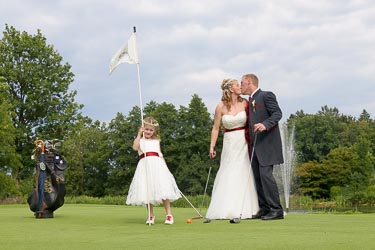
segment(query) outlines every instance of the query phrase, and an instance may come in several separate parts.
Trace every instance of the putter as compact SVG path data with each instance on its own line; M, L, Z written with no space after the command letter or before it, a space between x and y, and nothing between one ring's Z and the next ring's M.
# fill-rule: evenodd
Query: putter
M201 210L204 205L204 201L208 185L211 171L213 165L213 161L211 158L211 162L208 174L206 183L204 193L203 195L201 208ZM210 223L211 221L211 219L205 218L206 219L202 222L205 223Z
M240 223L241 219L242 218L234 218L230 220L230 223L235 224Z
M258 133L256 132L255 134L253 146L250 160L250 171L252 171L251 166L252 168L252 163L254 154L255 144L256 146L257 137ZM241 213L239 218L234 218L229 221L229 222L233 224L237 224L241 222L242 212L241 210ZM243 209L245 196L245 194L242 202L242 207L241 209L242 211ZM249 171L249 175L248 182L250 177L250 173Z
M210 223L211 221L212 220L207 218L202 222L205 223Z
M194 217L191 218L193 219L200 219L204 217L201 215L201 214L193 205L181 191L179 191L180 193L183 197L196 212L197 212L198 216Z
M211 158L211 163L209 169L206 183L203 196L202 201L201 207L200 209L200 213L203 206L204 206L204 202L206 194L209 181L210 177L210 175L213 163L213 161Z

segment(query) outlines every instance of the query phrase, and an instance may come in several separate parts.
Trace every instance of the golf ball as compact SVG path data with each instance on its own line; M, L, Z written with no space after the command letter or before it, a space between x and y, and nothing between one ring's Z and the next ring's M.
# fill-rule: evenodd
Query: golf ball
M191 219L187 219L186 222L186 223L191 224L192 222L192 220Z

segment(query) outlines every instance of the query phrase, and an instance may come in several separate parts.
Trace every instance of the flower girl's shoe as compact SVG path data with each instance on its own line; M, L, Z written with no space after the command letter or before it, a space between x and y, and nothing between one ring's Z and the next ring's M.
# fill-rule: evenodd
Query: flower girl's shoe
M174 222L173 216L171 215L166 215L166 217L165 224L168 225L172 225Z
M152 224L152 225L155 224L155 216L150 216L146 221L146 223L147 225Z

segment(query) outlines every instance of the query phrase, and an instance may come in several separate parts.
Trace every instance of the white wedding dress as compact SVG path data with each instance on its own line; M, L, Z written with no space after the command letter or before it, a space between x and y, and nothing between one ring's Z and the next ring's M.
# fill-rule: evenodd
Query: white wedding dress
M216 176L211 197L211 202L206 214L206 218L211 219L228 219L239 218L243 219L250 218L258 212L259 208L257 195L254 180L253 173L250 167L250 161L247 143L245 137L245 130L241 129L224 133L220 166ZM240 128L246 126L247 117L245 111L241 111L235 115L223 115L222 120L223 126L228 129Z
M126 205L146 205L149 203L156 205L162 204L163 200L169 199L171 202L180 198L181 195L174 178L167 166L160 148L160 144L159 140L147 140L142 138L140 141L140 148L138 151L139 156L145 152L149 152L156 153L160 156L148 156L139 160L133 179L130 186L126 201Z

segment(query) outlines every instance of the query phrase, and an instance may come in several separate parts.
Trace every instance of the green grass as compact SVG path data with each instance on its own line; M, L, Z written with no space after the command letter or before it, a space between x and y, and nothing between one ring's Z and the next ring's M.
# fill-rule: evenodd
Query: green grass
M282 249L375 249L375 242L373 238L375 234L375 214L288 214L284 220L271 221L251 220L242 220L240 224L231 224L227 221L213 221L208 224L203 224L201 220L194 220L192 224L186 224L186 219L196 215L192 208L173 208L175 219L175 224L170 226L164 224L164 209L160 207L155 208L156 224L150 227L144 224L148 213L144 207L132 207L116 205L102 205L66 204L55 212L55 219L35 219L27 205L0 205L0 249L7 249L121 249Z

